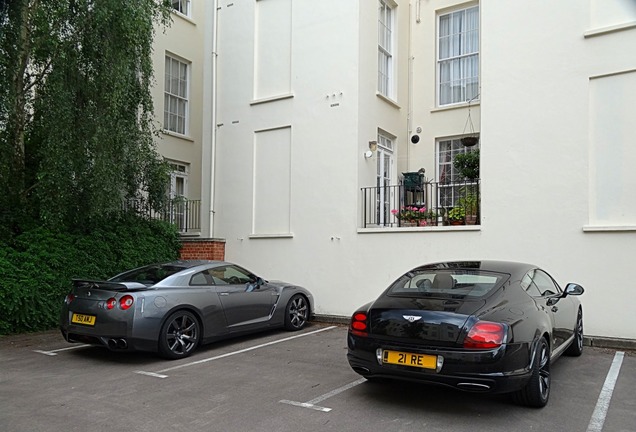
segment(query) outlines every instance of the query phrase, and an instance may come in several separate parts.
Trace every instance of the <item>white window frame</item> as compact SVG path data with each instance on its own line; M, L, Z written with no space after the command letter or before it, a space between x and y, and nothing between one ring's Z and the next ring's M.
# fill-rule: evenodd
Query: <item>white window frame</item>
M477 99L479 95L480 75L479 70L480 28L479 5L466 8L439 15L437 21L437 102L438 106L448 106L463 103ZM443 20L448 20L449 25L448 34L442 34ZM472 14L472 23L467 17Z
M393 177L393 150L394 146L392 138L379 132L377 136L377 157L376 180L377 191L376 202L376 219L379 225L386 225L391 223L391 204L393 201L393 189L391 185Z
M438 185L438 189L437 206L441 208L449 208L454 207L457 203L460 188L466 185L466 182L460 178L453 165L454 158L457 154L461 154L476 150L479 150L479 144L473 147L467 148L461 142L461 137L453 138L438 139L436 147L436 178ZM450 149L443 152L450 152L450 157L446 160L442 162L442 146L450 142Z
M388 98L393 98L394 88L394 76L395 26L395 5L386 0L378 0L378 92L382 95Z
M169 210L169 218L170 222L176 225L181 233L185 230L186 224L186 220L188 216L187 206L189 165L177 162L168 162L171 170L170 177L170 185L169 196L171 200ZM177 185L179 180L182 182L183 187L183 191L178 191Z
M185 61L170 55L166 54L165 59L164 106L164 130L187 136L189 132L189 114L190 70L191 64ZM177 72L175 74L175 67Z
M177 12L185 16L190 17L191 17L191 0L171 0L172 8Z
M176 162L168 162L171 170L170 175L171 179L170 188L170 198L187 197L188 193L188 182L189 166L185 164ZM176 185L177 185L177 178L183 179L183 193L178 193Z

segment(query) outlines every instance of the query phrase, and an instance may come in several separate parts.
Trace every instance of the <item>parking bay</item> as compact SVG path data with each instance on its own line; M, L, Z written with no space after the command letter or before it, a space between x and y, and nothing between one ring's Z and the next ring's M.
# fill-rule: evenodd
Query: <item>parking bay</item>
M313 323L301 332L272 331L204 346L187 359L169 362L149 353L112 353L102 348L67 344L56 331L0 339L0 431L39 431L108 430L163 431L183 429L194 431L307 431L322 430L345 431L461 431L636 431L636 356L586 347L581 358L563 357L552 366L552 393L548 406L540 410L515 406L507 396L464 393L450 389L401 382L369 383L349 368L346 359L346 327ZM608 381L613 369L616 375L608 398Z

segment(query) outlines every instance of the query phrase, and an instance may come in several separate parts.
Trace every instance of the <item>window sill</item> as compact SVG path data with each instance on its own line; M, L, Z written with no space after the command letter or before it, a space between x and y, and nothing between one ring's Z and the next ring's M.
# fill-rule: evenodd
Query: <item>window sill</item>
M271 97L252 100L250 103L252 106L266 103L278 101L293 98L294 94L290 93L289 94L285 94Z
M401 109L401 107L397 102L390 98L386 96L379 92L376 92L376 96L386 102L390 105L394 107L394 108Z
M480 105L480 101L478 100L476 101L470 103L470 104L466 102L462 103L445 106L432 108L430 111L431 113L447 111L458 109L462 109L472 107L478 106Z
M172 14L193 25L196 26L196 22L190 17L174 9L172 10Z
M589 38L609 34L616 32L632 29L636 28L636 20L631 22L625 23L617 25L600 28L587 31L583 34L584 38Z
M293 233L279 233L277 234L252 234L248 235L249 240L250 239L268 239L287 238L292 238L294 237Z
M584 225L583 228L583 232L588 232L592 233L597 232L636 232L636 225Z
M375 228L357 228L357 234L374 234L397 233L430 232L470 232L481 231L481 225L460 225L456 226L446 226L424 227L413 227Z
M173 137L192 142L196 141L195 140L189 136L181 134L171 131L164 129L162 131L163 134Z

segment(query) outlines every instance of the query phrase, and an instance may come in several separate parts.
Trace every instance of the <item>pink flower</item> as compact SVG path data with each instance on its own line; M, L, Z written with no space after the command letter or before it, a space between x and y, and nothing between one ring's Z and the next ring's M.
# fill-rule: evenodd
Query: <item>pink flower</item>
M391 212L392 215L396 215L398 212L398 210L396 209L392 209Z

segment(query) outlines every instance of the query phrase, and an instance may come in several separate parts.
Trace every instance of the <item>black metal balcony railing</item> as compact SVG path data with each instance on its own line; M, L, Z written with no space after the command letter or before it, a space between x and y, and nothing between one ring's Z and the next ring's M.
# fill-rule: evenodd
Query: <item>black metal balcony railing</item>
M201 200L189 200L181 198L176 198L169 201L166 207L161 210L152 209L146 201L134 200L136 201L129 201L124 204L124 211L132 211L139 215L149 218L163 220L174 224L181 233L199 232L201 228Z
M402 184L370 187L361 188L362 198L362 228L383 227L426 226L455 225L480 225L480 179L471 180L448 183L428 182L406 182Z

